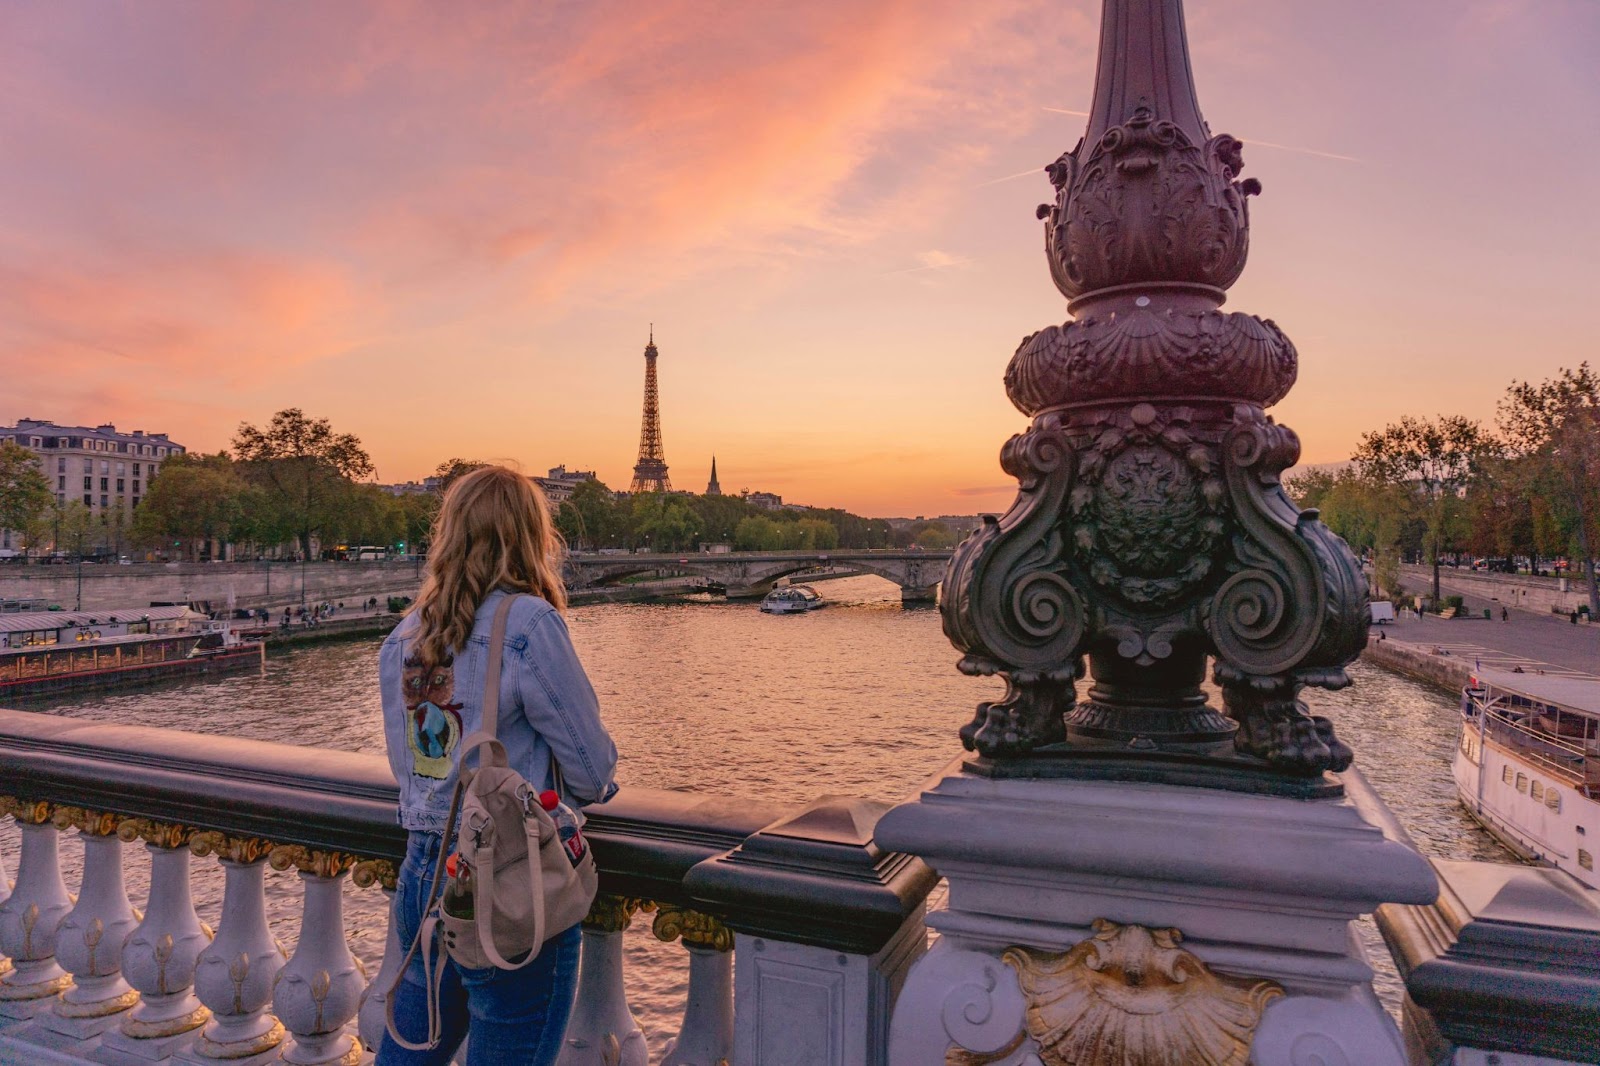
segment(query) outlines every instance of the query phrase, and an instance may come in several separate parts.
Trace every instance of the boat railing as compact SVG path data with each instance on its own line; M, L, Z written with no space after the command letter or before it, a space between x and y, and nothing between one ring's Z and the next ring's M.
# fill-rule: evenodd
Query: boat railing
M1478 705L1484 714L1483 727L1490 740L1516 749L1519 755L1571 784L1580 786L1589 783L1594 768L1589 761L1592 755L1582 743L1532 726L1528 723L1536 714L1530 710L1516 714L1509 713L1503 705L1489 702ZM1476 727L1469 719L1468 729Z
M0 855L0 1061L214 1061L281 1056L296 1063L353 1062L382 1038L385 994L402 954L391 935L379 965L365 969L351 950L343 908L352 891L393 894L407 838L395 820L397 789L381 756L0 710L0 816L14 815L18 851ZM562 1066L643 1065L647 1043L628 1003L622 933L647 916L656 939L681 944L687 956L681 1023L666 1064L752 1061L806 1032L826 1034L817 1063L882 1062L887 1034L881 1021L906 970L925 950L924 901L938 877L924 862L876 848L871 830L887 805L831 796L801 807L628 787L609 803L589 809L586 831L600 868L600 894L584 924L579 990ZM189 871L198 859L222 868L220 919L214 932L197 918ZM149 854L149 893L141 914L129 901L123 867L140 840ZM299 925L294 950L286 954L269 927L269 894L280 909L298 895ZM638 974L658 998L673 982L659 974ZM63 870L82 866L76 893L69 893Z

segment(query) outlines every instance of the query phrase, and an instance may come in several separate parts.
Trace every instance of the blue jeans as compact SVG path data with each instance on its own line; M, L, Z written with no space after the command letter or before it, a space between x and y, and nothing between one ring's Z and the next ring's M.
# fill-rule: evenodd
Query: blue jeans
M553 1066L561 1048L576 989L581 933L577 925L548 939L534 962L515 971L458 967L441 949L437 957L445 968L440 996L442 1041L431 1051L411 1051L399 1046L386 1031L377 1058L378 1066L445 1066L468 1035L467 1066ZM414 831L410 836L407 855L398 874L394 913L401 950L407 952L420 927L439 847L439 836ZM399 1032L412 1044L427 1039L427 992L419 950L394 993L394 1019Z

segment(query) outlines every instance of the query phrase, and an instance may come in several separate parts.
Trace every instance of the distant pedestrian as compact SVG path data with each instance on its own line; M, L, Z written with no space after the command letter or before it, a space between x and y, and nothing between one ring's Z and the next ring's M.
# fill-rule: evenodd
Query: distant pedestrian
M1508 622L1509 620L1508 609L1504 606L1502 606L1501 617L1502 622Z
M1578 611L1574 609L1570 612L1569 617L1570 624L1576 625L1578 621Z

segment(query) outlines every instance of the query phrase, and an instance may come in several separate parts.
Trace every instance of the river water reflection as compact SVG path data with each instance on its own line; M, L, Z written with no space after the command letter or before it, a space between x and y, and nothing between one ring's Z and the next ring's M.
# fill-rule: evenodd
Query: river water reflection
M999 682L960 675L934 610L901 608L896 587L875 578L849 578L820 585L831 606L800 616L764 616L751 604L607 605L572 609L568 621L622 755L619 782L798 803L829 793L902 800L960 753L956 732L978 701L998 694ZM272 656L263 673L37 703L31 708L55 714L382 754L375 640L294 650ZM1455 702L1436 690L1358 663L1355 686L1340 693L1308 693L1315 712L1329 715L1357 752L1358 763L1424 851L1433 856L1511 861L1456 805L1447 764L1455 739ZM676 1028L675 1014L682 1008L686 963L681 948L655 943L641 919L629 941L629 996L655 1047ZM381 955L385 921L382 896L375 890L346 892L352 950L372 967ZM270 876L274 929L291 948L298 921L298 886L294 877ZM196 895L204 919L214 924L220 911L221 880L215 862L195 863ZM1362 931L1379 969L1379 991L1393 1008L1400 986L1369 921ZM142 903L148 865L140 849L128 848L130 892ZM0 846L14 870L15 828L0 826ZM68 844L63 860L75 865L81 849Z

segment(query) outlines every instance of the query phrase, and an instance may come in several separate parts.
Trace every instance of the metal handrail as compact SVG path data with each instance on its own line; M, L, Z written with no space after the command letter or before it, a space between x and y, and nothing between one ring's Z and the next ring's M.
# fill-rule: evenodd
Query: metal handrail
M1587 762L1589 755L1583 746L1531 728L1492 708L1483 708L1490 739L1513 744L1532 761L1571 784L1582 784L1588 780ZM1551 754L1551 748L1558 754Z

